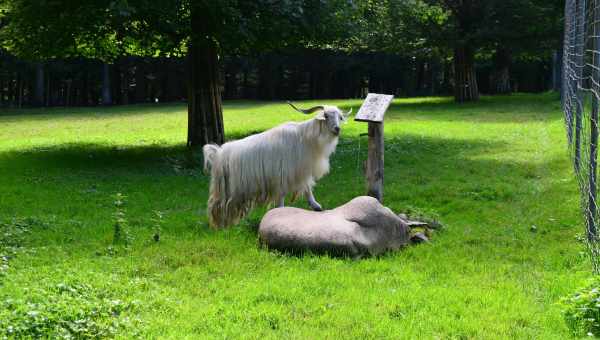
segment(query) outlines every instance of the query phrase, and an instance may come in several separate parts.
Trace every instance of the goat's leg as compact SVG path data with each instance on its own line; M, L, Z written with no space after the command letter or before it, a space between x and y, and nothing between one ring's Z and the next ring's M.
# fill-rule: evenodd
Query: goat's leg
M285 197L286 195L284 194L280 196L278 206L279 207L281 208L285 206Z
M315 211L321 211L323 210L321 205L316 201L312 192L312 188L308 187L307 187L305 191L305 194L310 207Z

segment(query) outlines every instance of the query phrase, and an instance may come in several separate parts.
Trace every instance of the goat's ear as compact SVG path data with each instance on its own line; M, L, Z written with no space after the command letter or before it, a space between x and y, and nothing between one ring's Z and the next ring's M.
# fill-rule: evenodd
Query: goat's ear
M320 120L326 120L325 113L324 109L323 111L322 109L315 117L315 119Z

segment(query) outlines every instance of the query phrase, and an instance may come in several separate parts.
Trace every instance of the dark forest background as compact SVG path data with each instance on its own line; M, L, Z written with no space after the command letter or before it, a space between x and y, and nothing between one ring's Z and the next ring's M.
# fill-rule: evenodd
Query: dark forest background
M254 57L223 57L220 67L220 81L223 99L247 99L270 100L334 98L362 98L368 92L389 93L400 97L450 95L454 84L452 63L448 60L419 57L405 57L389 53L361 53L349 54L319 51L299 51L287 53L270 53ZM185 59L180 57L164 58L122 57L109 64L96 60L83 58L34 62L23 61L5 52L0 55L0 105L4 107L121 105L138 103L184 101L187 97L187 64ZM560 65L557 57L542 60L520 61L514 62L511 68L510 80L512 91L521 92L540 92L549 90L558 85L557 69ZM477 75L480 92L487 94L494 94L494 65L492 60L480 60L477 64Z

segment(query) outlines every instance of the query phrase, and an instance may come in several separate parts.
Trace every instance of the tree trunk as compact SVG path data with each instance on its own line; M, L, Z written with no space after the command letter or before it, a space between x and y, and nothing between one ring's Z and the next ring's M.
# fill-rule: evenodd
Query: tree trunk
M112 82L110 82L111 90L111 96L114 104L122 104L122 86L121 65L121 61L117 59L113 65L112 65L110 74L111 76Z
M491 89L492 93L497 94L510 94L512 90L510 82L510 72L511 56L510 52L505 48L500 47L496 50L494 58L494 70L491 77Z
M135 102L142 103L146 101L146 78L144 65L143 60L139 59L137 63L135 70L135 84L136 82L135 91Z
M24 82L23 78L19 73L18 76L17 80L18 98L18 107L19 109L22 108L23 98L23 82Z
M273 55L267 54L260 59L258 72L259 74L259 84L258 95L259 99L264 100L273 100L276 96L275 92L277 86L275 78L275 58Z
M221 97L219 85L218 53L216 42L209 36L212 31L211 22L210 14L206 14L201 5L192 9L192 35L188 49L188 72L189 76L188 97L188 136L187 143L188 147L196 147L211 143L222 144L224 140L224 134Z
M454 52L455 82L455 101L460 103L463 102L475 101L479 100L479 94L474 63L474 52L470 47L462 46L456 48Z
M110 68L108 64L104 63L103 65L102 74L102 104L105 105L111 105L112 103L111 93L110 78Z
M424 94L424 91L423 91L426 87L425 83L426 81L426 62L422 61L421 61L417 63L417 71L416 90L416 94L420 96Z
M439 70L439 66L438 62L434 60L435 61L431 61L430 68L430 82L429 95L433 97L436 93L437 87L438 74Z
M17 97L17 87L16 80L18 77L18 72L13 73L15 74L11 74L8 85L8 102L11 107L15 105Z
M49 71L46 75L46 101L45 103L46 107L49 107L53 105L53 101L52 94L53 87L51 87L51 77Z
M3 107L5 103L5 79L4 75L0 75L0 107Z
M130 86L129 88L130 81L129 74L130 76L131 59L127 58L122 61L120 69L121 70L120 75L120 84L121 98L120 103L124 105L128 105L130 101Z
M44 106L44 69L42 63L35 63L35 78L34 101L34 106ZM18 93L18 90L14 91ZM15 99L17 96L15 94Z
M166 83L165 96L165 100L170 102L178 100L179 94L178 92L180 87L178 83L178 71L176 61L170 58L166 60L167 66L168 71L166 75Z
M82 75L82 80L80 98L80 105L85 106L89 105L89 77L87 69L87 64Z
M71 79L67 79L66 81L66 85L65 102L65 106L69 107L71 104L71 89L73 80Z

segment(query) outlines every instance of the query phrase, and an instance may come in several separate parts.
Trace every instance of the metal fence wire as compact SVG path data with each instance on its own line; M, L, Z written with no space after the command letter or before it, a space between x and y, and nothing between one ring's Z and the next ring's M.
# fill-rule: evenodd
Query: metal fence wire
M598 103L600 99L600 0L566 0L565 9L565 29L563 59L563 83L561 96L564 111L567 136L577 178L581 193L582 210L585 216L586 232L586 239L594 270L597 274L600 270L599 234L598 236L599 216L598 206L596 201L598 188L597 178L598 136Z

